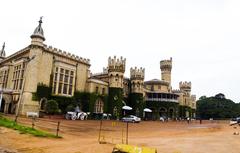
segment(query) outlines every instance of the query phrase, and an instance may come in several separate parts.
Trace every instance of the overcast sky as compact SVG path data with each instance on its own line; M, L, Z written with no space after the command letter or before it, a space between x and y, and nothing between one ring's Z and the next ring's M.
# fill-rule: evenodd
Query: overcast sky
M67 51L91 60L91 71L94 73L101 72L103 67L107 66L107 60L109 56L124 56L127 60L127 64L125 76L129 77L130 67L145 67L145 80L155 79L153 78L161 79L159 60L173 58L172 81L173 89L178 88L179 81L192 81L192 93L199 97L203 95L211 96L221 92L228 98L240 103L240 62L240 0L143 0L87 0L83 1L77 0L40 0L36 1L32 0L6 0L0 2L0 44L6 41L6 52L7 56L29 45L31 40L30 36L37 25L40 16L43 16L43 27L46 40L45 44Z

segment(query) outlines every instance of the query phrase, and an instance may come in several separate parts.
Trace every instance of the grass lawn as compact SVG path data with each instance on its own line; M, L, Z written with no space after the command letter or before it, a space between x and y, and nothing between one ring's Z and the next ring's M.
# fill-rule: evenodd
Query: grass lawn
M9 128L16 130L17 130L22 134L30 134L34 136L41 137L59 138L62 138L59 136L55 136L57 135L52 134L42 131L34 129L30 127L25 126L18 124L17 124L13 121L5 118L1 116L0 117L0 126L6 127Z

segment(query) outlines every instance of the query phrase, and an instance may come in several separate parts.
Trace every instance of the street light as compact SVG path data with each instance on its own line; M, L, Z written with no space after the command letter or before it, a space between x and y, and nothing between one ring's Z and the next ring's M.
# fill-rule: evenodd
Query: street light
M17 120L19 115L19 107L20 107L22 102L23 92L25 87L25 83L27 71L27 68L28 64L26 64L24 77L23 80L23 84L21 90L19 101L16 109L15 117L15 121L17 124ZM28 56L24 62L28 62L28 63L36 57L36 55L33 55L30 59Z

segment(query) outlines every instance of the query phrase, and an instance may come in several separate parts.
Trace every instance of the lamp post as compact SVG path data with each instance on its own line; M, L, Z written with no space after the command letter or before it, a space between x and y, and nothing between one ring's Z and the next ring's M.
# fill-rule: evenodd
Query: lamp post
M27 68L28 64L26 64L24 78L23 79L23 83L20 95L19 101L16 109L15 117L15 121L17 124L17 120L19 115L19 110L22 103L22 99L25 86L26 75L27 73ZM24 62L28 62L28 63L36 57L36 55L33 55L30 59L28 56Z

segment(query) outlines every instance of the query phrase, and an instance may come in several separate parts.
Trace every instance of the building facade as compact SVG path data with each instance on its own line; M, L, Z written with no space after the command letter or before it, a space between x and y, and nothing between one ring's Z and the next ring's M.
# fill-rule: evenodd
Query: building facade
M168 60L164 60L160 62L161 76L163 78L144 81L145 73L145 68L130 68L130 79L124 76L126 64L126 58L109 57L108 64L101 73L92 74L90 71L90 60L77 56L65 51L44 44L45 38L41 18L31 37L31 42L24 48L9 56L5 55L5 43L0 52L0 87L2 95L2 102L0 112L9 113L18 113L23 115L27 112L39 112L43 107L41 101L34 98L34 95L37 91L38 85L41 84L51 87L51 95L56 96L73 97L75 92L93 93L100 96L93 101L93 107L82 111L88 111L99 114L105 113L109 113L117 118L122 117L123 113L122 106L129 105L134 109L130 112L139 116L144 116L143 110L147 107L152 110L151 118L156 119L161 116L173 118L178 117L187 117L194 116L194 111L196 108L196 97L191 94L191 82L180 82L179 86L179 90L172 90L171 79L172 59ZM107 99L100 98L107 95Z

